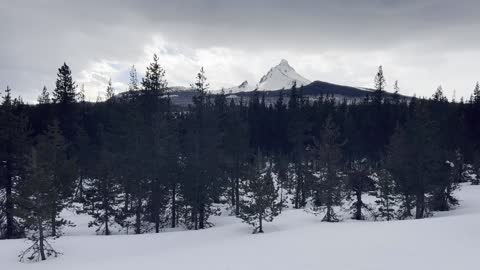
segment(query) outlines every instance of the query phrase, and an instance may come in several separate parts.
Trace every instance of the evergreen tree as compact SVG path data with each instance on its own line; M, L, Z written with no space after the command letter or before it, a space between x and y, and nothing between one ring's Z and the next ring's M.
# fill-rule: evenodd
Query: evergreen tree
M128 90L131 92L133 92L139 90L139 85L138 81L137 72L135 67L134 64L131 68L129 75L130 76L129 81L129 86Z
M401 202L399 210L398 217L402 219L412 216L413 200L415 193L415 183L411 169L415 164L410 159L412 154L407 133L404 127L398 126L393 134L387 149L388 154L386 162L386 166L389 173L394 179L397 192L401 194L400 202Z
M435 92L433 96L432 97L432 98L434 101L447 102L447 98L445 97L443 93L443 89L442 86L438 86L438 87Z
M191 86L194 90L196 94L193 100L194 103L197 107L205 105L207 93L208 87L209 89L209 85L207 82L207 78L203 67L202 66L200 70L197 74L195 84L191 84Z
M46 87L47 86L44 86L42 92L38 98L38 100L37 98L38 104L49 104L51 102L49 93Z
M349 194L349 198L354 201L351 207L353 214L352 218L358 220L362 220L366 217L362 214L362 210L371 211L371 207L362 200L362 195L371 189L373 185L371 178L369 176L370 170L369 165L366 159L361 160L355 160L350 163L347 170L346 187L353 192L353 199L350 198L352 194Z
M473 100L474 104L480 104L480 86L479 82L477 82L474 89L473 94Z
M166 220L165 212L168 199L168 195L166 186L167 184L167 179L166 175L169 170L168 165L172 165L172 163L166 163L167 159L172 157L167 156L168 141L168 123L165 114L161 113L154 114L153 123L153 140L152 149L153 147L152 157L154 161L152 164L152 176L149 185L149 202L148 202L151 215L151 219L155 224L155 232L159 233L161 227Z
M400 88L398 83L398 79L396 82L395 80L394 88L394 92L392 96L392 103L394 104L398 104L400 101Z
M341 145L342 145L339 141L339 132L330 115L326 121L321 133L320 140L315 142L316 165L314 169L314 203L312 209L314 212L325 211L325 215L322 220L328 222L337 222L339 220L334 211L333 207L341 204L342 198L343 179L344 177L341 168L341 158L342 160Z
M106 100L108 101L114 98L115 94L115 90L112 85L112 81L113 80L109 79L106 91Z
M77 95L77 98L78 102L83 103L85 103L86 99L85 87L84 84L82 84L79 91Z
M50 156L48 143L44 137L39 142L36 148L32 148L27 171L28 175L22 184L20 190L18 215L23 219L23 225L29 230L33 232L29 234L28 238L33 244L19 255L21 261L27 260L32 261L46 260L50 256L58 256L60 253L51 246L47 239L59 236L49 236L46 231L48 227L53 224L49 223L54 206L51 199L56 191L54 179L51 174L51 167L48 159Z
M444 185L439 182L444 180L446 175L448 179L448 168L446 162L447 160L438 137L438 125L436 122L429 120L431 116L427 108L426 103L421 103L416 106L411 119L407 123L404 131L399 129L392 139L390 147L391 163L396 165L390 165L394 169L392 175L404 175L396 180L400 181L399 185L407 186L414 193L415 199L415 216L417 219L427 217L432 205L428 205L427 194Z
M24 174L24 166L26 162L25 158L28 151L28 120L20 110L21 104L16 100L11 98L10 89L7 85L0 108L0 161L0 194L3 194L2 206L0 210L0 216L4 216L0 220L0 238L5 238L10 239L22 236L22 229L15 216L15 195L17 192L17 187Z
M186 154L185 177L190 179L183 183L183 192L186 202L190 208L190 218L185 220L188 227L195 229L202 229L211 225L208 221L209 216L213 213L211 206L213 200L217 199L220 192L220 186L216 184L219 179L219 162L218 157L220 142L217 132L218 128L216 119L214 116L211 102L206 93L208 85L203 67L197 75L196 81L193 85L196 94L193 98L194 104L188 117L186 123L188 127L186 137L188 148Z
M383 72L383 67L381 66L379 66L378 71L376 75L374 80L375 86L374 99L374 103L379 104L383 101L383 98L386 87L386 81Z
M158 62L159 58L156 54L153 55L153 61L147 68L145 76L142 81L143 90L147 92L155 95L162 96L165 94L167 86L167 82L165 78L165 71ZM135 82L131 82L133 87ZM135 78L130 78L136 80L136 75Z
M303 110L305 101L302 93L294 84L290 92L290 97L288 103L289 114L287 131L292 163L294 164L294 170L295 174L293 178L295 181L293 203L294 201L294 208L300 208L306 206L307 193L309 189L308 184L308 177L306 173L307 169L307 163L305 150L305 146L307 139L307 124Z
M40 135L38 138L37 148L38 154L42 154L41 160L46 163L42 165L44 172L48 177L51 184L52 191L49 194L49 219L50 217L49 224L51 230L50 235L54 237L59 236L61 233L60 229L65 225L69 225L68 221L59 217L60 212L65 208L68 203L70 196L72 195L73 185L76 175L75 163L72 159L68 158L66 151L67 147L65 140L60 131L58 121L54 120L52 124L49 125L45 133Z
M92 216L94 220L88 223L89 228L93 226L97 227L96 232L101 234L110 235L111 231L110 227L113 225L119 205L119 201L118 197L120 192L118 183L115 178L114 171L115 166L113 156L107 147L106 143L107 139L103 128L101 125L98 129L98 140L94 155L94 172L91 178L88 179L85 191L85 201L83 211Z
M480 154L477 152L475 152L473 156L473 163L471 169L470 176L471 174L471 184L474 185L480 185Z
M229 113L226 117L226 125L223 138L223 159L226 169L226 174L230 181L230 189L231 205L234 207L237 217L240 213L240 195L248 165L247 158L248 160L249 138L248 127L241 115L241 108L238 107L232 102L229 107Z
M76 85L72 78L70 67L65 63L58 69L56 84L56 88L54 90L52 99L54 103L64 104L68 104L75 103L76 99Z
M257 153L253 162L251 170L249 174L246 189L246 198L242 203L239 217L245 222L253 226L254 228L253 233L263 233L263 221L270 222L280 213L280 207L281 203L278 199L278 187L276 187L272 177L271 167L265 168L265 162L260 153Z
M376 184L376 198L375 202L377 206L378 216L385 220L389 221L395 218L395 210L394 208L396 204L395 201L395 183L391 174L390 174L388 170L381 168L376 176L375 186Z

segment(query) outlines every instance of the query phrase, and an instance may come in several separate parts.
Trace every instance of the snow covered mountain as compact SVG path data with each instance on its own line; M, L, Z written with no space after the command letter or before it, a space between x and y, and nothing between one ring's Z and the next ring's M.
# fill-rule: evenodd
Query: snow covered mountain
M282 59L280 63L276 66L270 69L268 73L261 78L258 87L259 90L273 90L288 89L292 87L295 82L298 86L307 85L312 82L305 78L296 72L294 68L290 66L287 60Z
M251 91L257 88L260 90L271 90L290 89L295 82L298 86L302 86L310 84L311 82L296 72L294 68L290 66L287 60L282 59L279 64L271 68L268 73L261 77L259 83L255 85L250 85L246 80L238 86L226 89L226 92L238 92Z
M254 90L256 86L252 85L249 84L248 81L245 81L240 84L240 85L230 88L226 89L226 91L224 92L230 93L245 92L249 91L253 91Z

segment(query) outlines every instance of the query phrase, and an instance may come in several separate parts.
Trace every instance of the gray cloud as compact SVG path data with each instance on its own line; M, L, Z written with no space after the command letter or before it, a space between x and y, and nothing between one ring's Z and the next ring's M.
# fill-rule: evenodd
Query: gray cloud
M474 64L480 60L477 32L480 27L480 19L476 13L480 7L480 2L472 0L455 1L441 0L405 1L387 0L290 1L284 0L258 0L230 1L220 0L134 1L94 0L74 1L46 0L16 1L0 0L0 88L9 85L27 100L34 100L43 85L52 89L57 68L65 61L70 64L77 79L90 87L90 96L95 96L108 76L118 80L117 87L124 87L126 70L135 63L141 71L153 52L158 52L167 69L167 75L172 84L186 84L200 65L206 65L213 86L238 83L245 79L253 80L282 58L287 58L297 70L308 78L363 86L369 86L377 65L384 64L390 80L399 79L408 94L429 95L439 83L452 92L455 87L458 96L468 96L479 75Z

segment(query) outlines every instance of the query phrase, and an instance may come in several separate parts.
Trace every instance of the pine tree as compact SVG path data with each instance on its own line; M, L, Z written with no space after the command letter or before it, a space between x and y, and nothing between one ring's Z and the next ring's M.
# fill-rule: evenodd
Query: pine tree
M415 217L418 219L426 217L434 204L430 204L427 200L427 195L432 193L443 194L444 187L448 186L449 180L449 169L446 162L447 158L446 153L443 148L439 136L439 127L438 122L430 120L433 118L428 108L428 103L424 102L417 104L412 113L411 117L407 122L405 128L398 128L396 132L393 136L389 148L390 155L389 159L390 164L389 169L400 187L415 198ZM405 201L404 205L409 204L409 201ZM409 198L405 195L405 199Z
M386 81L383 72L383 67L381 66L379 66L378 71L376 75L374 80L375 86L374 99L374 103L379 104L383 101L383 98L386 87Z
M206 100L207 91L209 87L209 85L207 82L207 78L203 67L202 66L198 74L197 72L196 80L194 84L191 84L191 86L194 90L196 94L193 101L197 106L202 106L205 104Z
M435 92L433 96L432 97L433 100L435 101L446 102L448 101L446 97L445 97L443 93L443 89L442 86L438 86L438 87Z
M18 202L19 206L18 213L21 218L26 229L33 232L29 234L28 238L33 244L19 255L20 261L28 260L33 261L45 260L51 256L57 257L60 253L51 246L47 239L59 237L58 235L52 236L46 232L47 228L52 225L50 222L51 214L55 207L52 201L56 191L54 179L51 174L51 167L48 159L50 156L48 142L46 138L41 138L38 143L37 147L33 148L29 159L28 174L20 189L20 194Z
M366 217L362 214L362 210L370 211L372 210L370 206L362 200L362 195L371 189L372 185L372 181L369 175L370 171L370 167L366 159L361 160L356 160L349 162L348 171L347 169L346 188L352 191L353 194L349 194L349 199L354 201L351 206L351 210L353 214L352 218L358 220L362 220ZM353 195L354 199L351 199L351 195Z
M342 156L341 149L341 144L339 141L339 132L333 121L331 116L329 116L326 121L322 129L320 141L315 142L316 167L314 170L314 202L312 209L314 212L325 211L325 215L322 220L328 222L337 222L339 220L334 211L333 207L341 204L342 198L343 179L344 177L341 171L341 160Z
M112 153L107 149L106 142L107 138L105 136L104 131L101 125L98 130L98 142L96 146L95 153L94 171L92 178L88 179L85 192L85 201L83 211L92 216L93 220L87 225L90 227L97 227L96 232L101 234L110 235L111 231L110 227L114 222L118 208L119 203L118 197L120 192L119 187L114 175L114 162Z
M133 92L139 90L139 87L137 73L135 66L133 65L131 68L129 75L130 76L129 81L129 86L128 90L131 92Z
M390 174L388 170L381 168L376 176L375 186L376 184L376 198L375 202L377 206L378 216L385 220L389 221L395 218L395 210L394 208L396 204L395 201L395 183L391 174Z
M113 80L109 79L106 91L106 100L108 101L112 101L113 97L114 99L115 94L115 90L112 85L112 81Z
M473 155L473 163L471 169L471 174L470 172L471 178L471 184L474 185L480 185L480 153L476 152Z
M69 221L59 217L60 212L66 207L70 197L73 193L73 185L76 175L75 162L66 155L67 147L65 139L62 135L59 126L58 121L54 120L48 127L45 133L38 136L37 150L41 160L46 163L43 166L44 173L48 176L51 183L52 192L49 193L49 215L49 224L51 231L50 235L54 237L61 235L61 228L66 225L69 225Z
M83 103L85 103L86 99L85 86L86 85L82 84L79 91L77 95L77 98L78 102Z
M480 104L480 86L479 82L477 82L474 89L473 94L473 102L476 104Z
M76 99L76 85L72 78L71 70L65 62L59 69L57 74L56 87L53 93L53 97L52 99L54 103L64 104L68 104L75 103Z
M156 54L153 55L153 61L147 68L145 76L142 81L143 90L149 93L153 94L157 96L162 96L165 94L167 87L167 82L165 78L165 71L158 62L159 58ZM136 81L136 75L135 78ZM134 85L131 86L134 87ZM133 83L135 82L130 82Z
M190 218L185 220L187 227L195 229L202 229L212 225L208 220L209 216L213 213L214 209L211 208L213 201L218 201L221 191L221 186L216 182L220 180L219 159L220 137L217 132L218 128L218 122L214 112L214 108L210 99L206 94L206 89L209 87L203 69L197 74L196 81L193 85L195 92L193 99L194 105L190 108L190 112L185 122L186 128L186 135L185 139L188 148L185 154L185 174L184 176L187 180L183 182L183 193L185 201L189 206Z
M168 135L168 122L164 113L155 113L153 120L152 130L153 136L153 142L151 146L153 151L152 154L153 160L152 165L152 176L149 185L149 198L148 202L151 218L155 225L155 232L158 234L166 219L165 213L168 200L166 175L169 169L167 166L173 164L171 163L167 164L167 154L168 142L170 142Z
M38 98L38 100L37 98L38 104L49 104L51 102L49 93L46 87L47 86L44 86L42 92Z
M0 194L3 194L2 202L3 206L0 210L0 216L4 216L0 220L0 238L4 238L11 239L21 237L23 233L22 229L15 216L15 211L16 207L15 200L15 196L18 184L24 175L24 166L26 162L25 158L28 152L28 120L20 110L21 104L16 100L11 98L11 89L7 86L0 108L0 160L2 161L0 164Z
M392 96L393 105L394 104L398 104L400 101L400 88L398 82L398 80L396 80L394 86L394 92Z
M247 223L254 227L253 233L263 233L263 221L267 222L271 222L280 212L281 203L278 198L278 187L276 187L272 177L271 167L265 168L265 162L260 153L256 154L251 170L249 174L246 189L246 198L242 201L240 213L239 217L246 223Z
M230 186L229 190L231 201L231 205L235 208L234 212L237 217L240 213L240 195L246 172L249 144L249 138L248 127L242 118L240 108L235 105L232 101L229 107L229 111L226 117L226 127L225 127L222 145L223 151L223 159L227 176L230 181Z
M412 149L409 143L408 134L404 127L398 126L391 138L390 143L387 147L387 153L388 153L385 165L389 174L393 177L396 188L401 195L399 199L400 203L398 216L401 220L412 216L413 198L415 195L415 182L411 170L414 165L410 160L412 157Z
M294 175L292 179L295 181L293 203L294 201L294 208L300 208L305 206L306 204L308 186L307 179L308 177L306 173L307 169L305 147L305 143L307 140L307 133L308 123L306 122L305 115L303 110L304 106L304 98L301 90L296 88L296 84L294 84L290 91L290 97L288 103L289 114L288 118L287 135L288 144L290 149L291 158L294 168Z

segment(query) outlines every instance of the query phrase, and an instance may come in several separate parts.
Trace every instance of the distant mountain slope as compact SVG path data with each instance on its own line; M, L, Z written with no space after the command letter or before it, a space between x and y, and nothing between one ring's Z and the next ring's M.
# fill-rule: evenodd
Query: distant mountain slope
M360 88L335 84L321 81L315 81L302 87L303 94L311 98L315 98L321 95L325 96L327 95L332 96L337 100L341 100L345 99L350 100L360 100L373 93L373 89ZM192 99L195 94L194 90L186 88L176 88L169 88L169 95L173 104L181 107L185 107L192 103ZM270 104L276 102L282 91L284 92L284 97L288 100L288 93L290 89L286 89L284 90L279 90L261 91L265 98L266 102ZM245 91L233 92L226 92L228 99L238 100L243 99L246 103L253 95L255 91L249 90ZM385 95L392 95L392 93L386 92ZM217 91L211 93L214 95L218 93ZM127 93L121 93L119 96L125 95ZM401 96L408 99L411 97L403 96Z
M350 98L362 98L372 93L373 90L341 85L320 81L315 81L308 85L303 87L303 93L306 95L318 95L322 94L326 95L326 94L338 96L342 96Z

